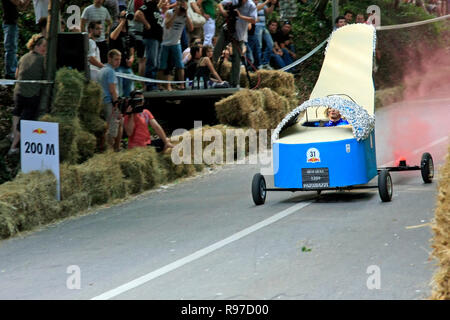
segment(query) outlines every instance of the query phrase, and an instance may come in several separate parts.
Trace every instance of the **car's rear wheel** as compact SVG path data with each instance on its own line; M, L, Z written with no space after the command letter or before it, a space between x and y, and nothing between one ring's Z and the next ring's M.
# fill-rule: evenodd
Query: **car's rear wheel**
M422 155L421 164L421 173L424 183L431 183L434 176L434 165L432 157L429 153L425 153Z
M382 170L379 172L378 179L378 188L380 197L383 202L390 202L392 198L393 190L393 185L391 176L388 170Z

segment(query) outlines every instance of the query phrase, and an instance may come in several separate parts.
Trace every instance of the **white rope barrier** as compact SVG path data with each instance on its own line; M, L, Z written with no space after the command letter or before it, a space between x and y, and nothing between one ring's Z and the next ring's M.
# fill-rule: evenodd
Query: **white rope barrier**
M400 29L403 28L412 27L422 25L439 21L444 20L450 18L450 14L448 15L439 17L417 22L408 23L395 25L383 26L376 27L376 31L377 30L381 31L386 30Z

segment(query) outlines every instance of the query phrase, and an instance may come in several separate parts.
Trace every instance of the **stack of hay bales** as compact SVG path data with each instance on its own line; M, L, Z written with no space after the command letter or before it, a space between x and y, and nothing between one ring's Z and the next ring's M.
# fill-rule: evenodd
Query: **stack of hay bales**
M102 110L102 90L99 84L91 81L85 84L85 80L82 74L77 71L66 68L58 69L55 81L55 97L52 105L50 114L46 114L40 118L41 121L54 122L59 122L60 158L61 162L66 162L72 164L81 163L93 156L100 142L106 127L106 123L99 117Z
M435 212L435 221L432 228L434 233L432 246L433 250L433 256L438 259L439 267L433 278L433 282L432 299L441 300L450 300L450 149L449 147L445 165L440 171L440 178L438 190L438 203Z
M103 90L100 84L94 81L90 81L84 85L81 102L79 110L79 117L81 126L84 131L78 140L81 159L83 161L93 156L94 152L98 152L107 127L107 124L101 117L103 110Z
M61 210L56 199L56 180L52 173L48 171L43 173L39 172L33 172L26 174L21 173L12 181L0 185L0 238L7 238L23 230L28 230L34 227L46 224L60 217Z
M261 70L251 75L251 84L256 85L259 78L259 90L241 90L235 94L220 101L215 104L217 117L220 122L231 126L248 127L255 129L274 129L287 113L294 109L297 105L296 93L293 75L288 73L272 70Z

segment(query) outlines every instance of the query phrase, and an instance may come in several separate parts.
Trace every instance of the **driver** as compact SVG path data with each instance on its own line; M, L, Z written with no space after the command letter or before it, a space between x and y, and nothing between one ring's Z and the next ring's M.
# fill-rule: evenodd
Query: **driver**
M330 127L334 126L347 125L349 124L348 121L342 118L340 113L339 110L332 108L327 108L326 110L326 114L329 120L328 122L323 125L326 127Z
M130 93L132 99L138 100L134 107L129 105L126 110L126 114L124 118L124 127L128 137L128 149L131 149L135 147L155 146L157 151L165 151L173 146L162 128L149 111L143 108L144 104L144 96L142 91L136 90ZM152 141L148 127L149 125L153 128L160 139Z

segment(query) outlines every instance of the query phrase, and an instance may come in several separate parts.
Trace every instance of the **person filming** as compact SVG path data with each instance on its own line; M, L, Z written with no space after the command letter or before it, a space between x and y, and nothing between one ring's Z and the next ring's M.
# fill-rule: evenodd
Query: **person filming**
M129 103L125 112L124 121L124 126L126 133L128 136L128 149L131 149L135 147L141 147L152 146L156 147L157 151L165 151L173 146L164 131L149 110L144 109L144 100L143 91L136 90L131 92ZM154 129L160 140L152 141L148 127L149 125Z

